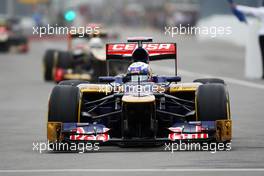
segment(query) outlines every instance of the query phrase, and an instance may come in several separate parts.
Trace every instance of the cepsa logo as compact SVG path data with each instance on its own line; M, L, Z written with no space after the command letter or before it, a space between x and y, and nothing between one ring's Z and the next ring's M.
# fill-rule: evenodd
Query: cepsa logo
M174 48L174 45L172 44L156 44L150 43L152 44L143 44L143 48L145 48L145 49L150 51L153 50L169 50ZM114 44L109 47L110 50L118 51L121 50L133 50L138 47L138 44L130 43L132 44Z
M142 45L143 48L147 50L149 54L175 54L176 52L176 45L173 43L146 43ZM108 55L121 54L121 55L124 54L130 55L137 47L138 49L138 44L134 43L116 43L114 44L108 44L107 47L107 53Z

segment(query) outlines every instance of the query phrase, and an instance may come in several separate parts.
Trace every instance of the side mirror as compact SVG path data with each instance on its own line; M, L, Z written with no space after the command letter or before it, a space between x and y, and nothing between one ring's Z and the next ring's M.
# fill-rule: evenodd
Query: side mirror
M181 81L181 77L179 76L174 76L170 77L166 77L166 81L169 82L180 82Z
M181 77L177 76L170 76L172 77L168 76L153 76L153 81L156 83L172 82L180 82L181 81Z
M111 76L100 76L99 78L99 82L110 83L115 81L116 80L115 77Z

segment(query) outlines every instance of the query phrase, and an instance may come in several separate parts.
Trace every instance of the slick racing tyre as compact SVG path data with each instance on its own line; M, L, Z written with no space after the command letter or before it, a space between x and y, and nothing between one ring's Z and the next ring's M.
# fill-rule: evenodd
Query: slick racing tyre
M29 48L28 45L28 39L27 38L22 36L22 37L19 38L19 44L22 46L24 47L19 51L22 53L27 53Z
M225 84L224 80L216 78L206 78L202 79L197 79L192 82L198 82L204 84L216 83Z
M20 37L19 40L19 44L24 44L22 45L28 44L28 39L25 37Z
M49 81L53 80L53 73L54 61L55 53L58 51L54 50L47 50L45 53L43 60L44 74L44 79L45 81Z
M80 93L78 87L69 86L65 85L58 85L53 88L49 101L48 120L48 122L75 123L79 122L78 121L79 115L78 117L79 111L79 105ZM67 147L68 148L59 148L53 147L60 143L64 144L69 147L69 142L61 140L63 141L50 142L49 145L50 151L56 152L59 151L67 152L71 151L71 149Z
M8 41L4 41L6 42L0 42L0 52L8 52L9 50L10 42Z
M65 85L58 85L53 88L49 101L48 121L51 122L73 123L74 123L78 122L80 93L78 87L71 86Z
M217 83L215 84L206 84L199 86L197 91L196 94L196 117L198 121L215 121L216 126L216 130L215 137L211 142L218 144L220 143L226 145L223 147L227 149L230 144L232 136L232 125L230 121L225 121L227 120L231 120L230 113L230 107L229 96L226 87L222 84Z
M80 84L85 84L90 83L88 81L78 80L66 80L59 82L58 86L59 85L66 85L75 86L75 87Z
M64 51L60 51L58 54L57 67L58 68L66 69L74 67L73 66L73 56L71 52Z
M211 83L213 84L206 84L199 86L196 95L196 110L197 120L202 121L210 121L223 120L230 119L229 102L229 97L226 88L223 84L219 84L219 83L215 84Z

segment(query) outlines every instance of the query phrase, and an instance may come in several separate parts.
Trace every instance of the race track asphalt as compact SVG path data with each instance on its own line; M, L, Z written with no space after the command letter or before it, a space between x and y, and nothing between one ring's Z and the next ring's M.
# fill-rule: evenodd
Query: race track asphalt
M179 75L183 76L183 81L190 81L202 76L218 76L226 78L231 98L231 110L233 121L233 139L231 151L219 151L214 153L202 151L181 151L174 152L164 151L164 147L156 148L130 148L106 147L99 152L73 153L58 153L33 151L33 142L44 142L46 138L46 116L48 96L54 84L44 82L42 75L42 57L46 48L65 48L67 44L60 41L42 41L32 42L30 52L22 55L11 53L0 54L0 153L0 175L125 175L240 175L264 175L264 139L263 130L264 118L263 114L264 102L264 81L258 80L249 80L244 78L243 73L245 52L243 48L220 42L199 42L191 36L187 37L173 38L164 37L162 32L151 32L147 29L135 31L124 30L121 38L133 35L152 35L159 41L178 41ZM174 69L169 62L153 63L153 70L163 74L173 74Z

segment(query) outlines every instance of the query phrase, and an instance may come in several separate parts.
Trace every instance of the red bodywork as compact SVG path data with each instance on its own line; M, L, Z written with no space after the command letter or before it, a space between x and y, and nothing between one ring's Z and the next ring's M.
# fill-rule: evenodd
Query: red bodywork
M54 79L56 82L59 82L63 80L64 78L64 69L60 68L56 68L55 70Z
M175 43L146 43L141 46L144 48L148 51L150 57L156 55L171 55L176 54L176 47ZM138 44L134 43L117 43L115 44L107 44L107 48L106 49L107 55L132 55L133 51L137 48L138 48Z

